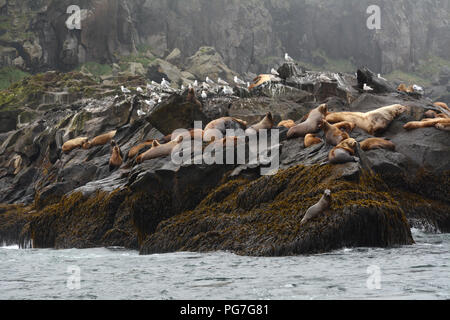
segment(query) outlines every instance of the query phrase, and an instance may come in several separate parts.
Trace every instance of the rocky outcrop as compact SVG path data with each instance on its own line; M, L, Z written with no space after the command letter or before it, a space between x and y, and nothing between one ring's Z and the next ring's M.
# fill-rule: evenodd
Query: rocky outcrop
M113 245L140 249L143 254L184 250L200 251L229 250L239 254L265 256L303 254L330 251L341 247L406 245L413 243L410 226L421 227L430 231L450 232L450 204L448 200L450 165L448 157L448 132L431 128L406 131L402 126L407 122L421 119L426 110L435 108L430 100L388 89L393 85L380 83L377 92L368 93L361 90L361 81L375 79L369 69L358 70L358 77L346 74L308 72L289 64L279 69L283 76L282 81L268 82L250 92L245 88L234 87L234 94L217 93L213 87L204 98L199 98L199 104L187 100L187 91L151 86L147 89L145 79L138 77L119 78L113 85L100 85L77 73L68 74L48 73L31 77L18 84L11 99L10 91L3 91L4 107L24 105L37 112L36 118L19 129L4 134L0 151L0 202L8 204L0 208L0 240L26 244L30 239L37 248L78 248ZM223 116L237 117L251 124L258 122L268 111L272 112L275 122L288 119L298 121L320 103L327 103L330 112L349 111L365 112L396 103L408 106L408 111L396 118L382 135L396 144L396 151L378 150L356 152L361 162L336 165L326 163L332 146L323 143L304 149L303 139L286 140L286 129L280 128L279 143L270 149L272 156L279 155L279 171L273 176L261 176L261 169L267 167L267 161L241 164L177 164L168 157L156 159L137 164L131 158L117 171L109 172L110 145L98 146L88 150L77 149L67 154L61 152L61 144L73 138L83 136L90 138L117 129L115 140L125 155L134 146L149 139L161 139L172 130L181 127L190 128L196 119L205 123ZM309 206L317 202L324 189L331 189L333 197L331 208L305 226L299 224ZM360 142L371 136L356 128L350 135ZM53 98L67 86L68 98ZM151 107L152 94L157 94L162 101ZM13 160L18 156L22 159L18 169ZM130 93L122 93L121 85L130 89ZM40 87L42 79L46 80L46 88ZM193 155L205 145L192 149ZM203 89L197 88L197 97Z

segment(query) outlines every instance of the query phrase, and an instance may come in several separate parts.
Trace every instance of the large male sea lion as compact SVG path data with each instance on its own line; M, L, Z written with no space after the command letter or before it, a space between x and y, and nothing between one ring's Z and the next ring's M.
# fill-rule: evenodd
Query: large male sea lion
M121 167L123 163L123 156L119 146L117 144L113 139L111 142L112 151L111 156L109 162L109 170L112 171L116 169Z
M289 129L287 134L287 138L290 139L299 137L303 137L310 133L315 133L321 128L322 121L328 112L326 104L323 104L318 107L310 112L307 119L303 122Z
M327 190L325 190L323 195L319 202L312 206L308 209L300 224L301 225L318 216L331 207L332 200L331 196L331 192L328 188Z
M368 138L360 143L361 148L363 151L367 151L377 149L385 149L395 151L396 146L395 145L395 144L390 141L380 138Z
M136 163L140 164L147 160L155 159L157 158L169 156L177 145L183 141L183 136L179 135L176 139L172 141L165 144L154 147L144 153L140 155L136 158Z
M65 153L68 153L75 149L80 148L88 141L88 138L86 137L80 137L68 141L64 143L62 147L62 151Z
M330 151L329 156L329 162L333 164L340 164L350 162L358 162L359 160L358 158L354 156L355 154L355 150L357 146L357 142L354 138L350 138L346 140L345 140L338 145Z
M325 134L325 138L327 143L331 145L336 146L343 141L349 138L350 138L348 134L348 133L342 131L338 128L333 125L329 124L326 120L322 120L322 128Z
M331 113L326 116L326 120L330 123L336 123L344 121L349 121L354 123L357 127L362 129L372 135L385 131L392 121L398 116L406 111L408 108L399 104L395 104L377 109L369 112L364 113L358 112L343 112Z
M89 149L93 147L106 145L107 144L111 142L111 141L115 136L117 132L117 130L115 130L104 134L100 135L85 143L84 143L82 147L85 149Z

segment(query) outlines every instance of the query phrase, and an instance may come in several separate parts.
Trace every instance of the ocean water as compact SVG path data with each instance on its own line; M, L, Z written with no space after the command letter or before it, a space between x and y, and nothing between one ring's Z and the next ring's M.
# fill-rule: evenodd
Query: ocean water
M0 299L187 299L191 300L216 299L249 299L254 300L279 299L283 300L308 299L450 299L450 234L427 234L417 230L412 230L416 245L385 249L375 248L362 248L344 249L325 254L291 257L267 258L244 257L224 252L200 254L196 253L178 253L141 256L137 252L116 248L104 248L80 250L21 250L16 246L0 248Z

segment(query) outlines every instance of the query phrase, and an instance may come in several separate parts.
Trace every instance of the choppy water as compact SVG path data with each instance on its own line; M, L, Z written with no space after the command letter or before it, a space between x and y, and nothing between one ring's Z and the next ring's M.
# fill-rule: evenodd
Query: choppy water
M371 249L367 248L345 249L326 254L294 257L272 258L243 257L223 252L205 254L181 253L145 256L139 256L137 252L119 249L55 250L20 250L16 247L0 247L0 299L204 299L450 299L450 234L427 234L413 230L416 245L389 249ZM78 283L71 280L69 270L78 270L74 266L80 270L80 289L69 289Z

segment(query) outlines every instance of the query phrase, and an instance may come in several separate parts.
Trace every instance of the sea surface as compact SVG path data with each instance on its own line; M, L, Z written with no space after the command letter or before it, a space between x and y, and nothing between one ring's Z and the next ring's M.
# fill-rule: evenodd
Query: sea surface
M115 248L104 248L80 250L21 250L16 246L0 247L0 299L180 299L198 300L211 299L249 299L253 300L280 299L284 300L307 299L450 299L450 234L429 234L413 229L415 245L385 249L375 248L362 248L344 249L325 254L276 258L265 258L245 257L223 252L202 254L194 253L180 253L140 256L138 252Z

